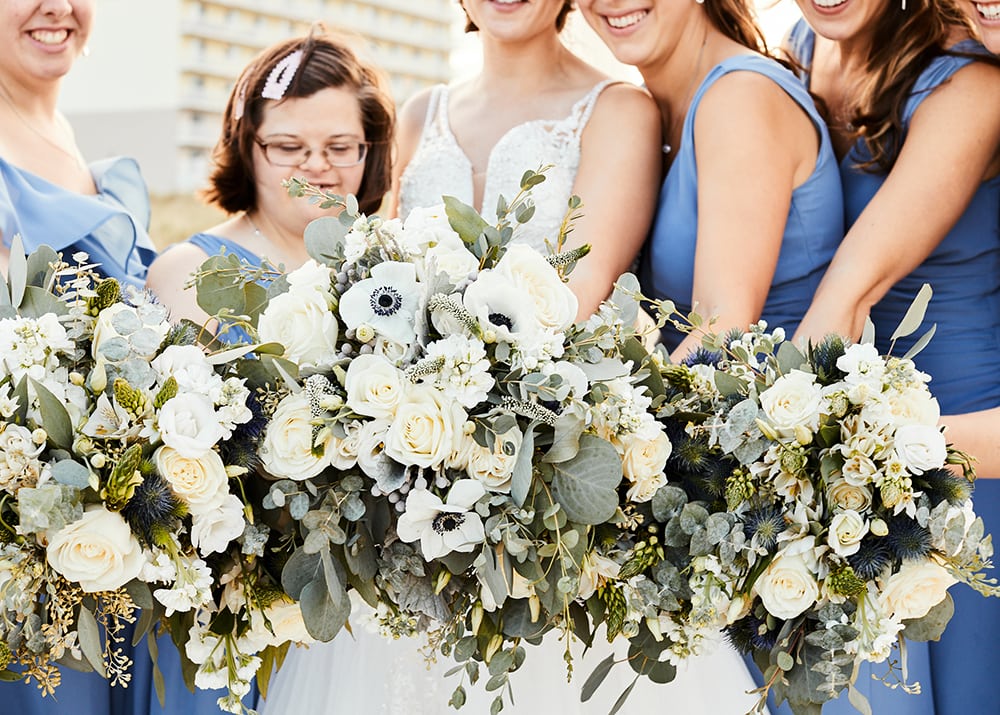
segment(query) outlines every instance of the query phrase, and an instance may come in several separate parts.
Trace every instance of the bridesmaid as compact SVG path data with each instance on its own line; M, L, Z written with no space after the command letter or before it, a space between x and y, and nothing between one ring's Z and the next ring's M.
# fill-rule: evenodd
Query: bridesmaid
M971 447L961 430L970 420L961 414L1000 406L1000 226L1000 69L988 62L981 45L970 40L965 19L951 0L909 0L902 6L877 0L850 0L831 9L812 0L797 0L805 18L790 34L791 51L806 70L806 82L828 109L831 132L840 157L848 231L797 334L812 339L832 330L858 336L869 311L881 351L889 349L889 337L922 283L930 283L936 292L927 312L926 325L937 324L937 335L916 358L916 366L932 375L931 386L944 412L961 416L941 420L955 425L964 446ZM957 612L940 643L912 644L909 650L910 679L922 683L922 696L909 696L873 683L870 694L874 712L955 714L997 712L993 662L1000 637L1000 607L961 585L951 589ZM975 492L976 506L991 532L1000 527L1000 483L996 469L998 452L994 445ZM832 712L851 712L847 702L839 703ZM894 348L901 355L912 341ZM863 671L858 683L871 682Z
M243 71L229 99L223 119L223 131L214 153L215 167L205 194L208 200L232 215L226 221L195 235L165 252L151 265L146 285L171 309L173 319L188 318L203 324L209 318L197 304L195 290L184 290L184 280L208 258L224 249L256 267L263 257L292 271L309 259L302 235L309 222L332 212L306 200L291 197L281 182L295 176L340 195L356 194L361 212L376 213L390 184L390 157L394 120L394 105L379 71L361 62L349 48L317 28L307 36L291 39L268 47ZM239 338L242 331L224 332L223 339Z

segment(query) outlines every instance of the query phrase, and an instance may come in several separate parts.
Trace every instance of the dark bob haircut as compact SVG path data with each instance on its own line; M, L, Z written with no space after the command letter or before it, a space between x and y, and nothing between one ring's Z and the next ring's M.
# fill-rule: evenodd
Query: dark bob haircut
M322 26L315 26L308 36L290 39L267 48L243 71L230 95L224 114L222 134L213 152L214 165L204 197L228 213L253 210L258 206L252 157L258 130L263 120L264 109L269 102L308 97L323 89L334 87L352 89L359 100L365 141L370 144L357 197L361 211L370 214L376 212L391 184L391 159L395 117L395 109L384 78L378 70L362 62L346 44L331 37ZM297 49L303 52L300 64L282 99L272 100L262 97L262 91L275 65Z
M569 12L573 9L573 4L572 0L564 0L563 4L557 16L555 24L557 31L561 32L565 26ZM466 11L466 23L464 29L466 33L479 31L479 29L469 17ZM458 1L461 5L461 0ZM463 5L463 12L465 10Z

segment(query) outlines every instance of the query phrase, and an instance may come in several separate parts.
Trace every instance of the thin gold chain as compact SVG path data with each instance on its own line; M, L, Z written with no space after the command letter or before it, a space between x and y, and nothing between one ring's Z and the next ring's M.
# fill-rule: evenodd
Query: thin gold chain
M708 38L708 32L707 29L699 50L690 83L685 94L684 107L684 112L679 114L681 126L688 112L702 64L702 62ZM678 118L671 118L670 124L668 128L669 132L668 141L672 138L674 130L677 128ZM674 149L668 142L662 146L664 154L669 153Z
M77 151L70 151L54 140L44 134L35 127L23 116L13 100L5 85L0 80L0 95L11 109L17 119L31 132L60 152L70 158L82 169L86 169L87 167L85 162Z

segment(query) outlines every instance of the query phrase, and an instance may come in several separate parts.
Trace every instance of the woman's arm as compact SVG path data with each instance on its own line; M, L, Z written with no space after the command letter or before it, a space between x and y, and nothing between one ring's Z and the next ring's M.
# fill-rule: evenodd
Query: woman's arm
M1000 407L976 412L941 417L941 424L947 425L946 437L949 443L976 458L976 469L979 477L988 478L1000 478Z
M625 84L611 85L601 93L582 135L580 163L572 192L582 199L581 218L575 222L566 244L567 249L590 243L591 253L580 262L569 276L569 285L579 299L578 319L587 319L611 292L615 281L630 268L648 233L660 188L662 158L661 115L652 98L642 89Z
M959 219L983 179L1000 171L1000 70L981 63L973 63L959 71L924 100L914 114L906 139L895 164L885 181L849 231L837 251L796 334L796 339L818 339L832 331L856 338L861 334L868 311L898 281L907 275L925 260Z
M692 303L703 317L715 316L714 330L723 331L731 327L745 328L760 318L773 278L781 247L793 190L813 173L820 144L813 120L776 84L764 76L750 72L734 72L719 79L706 93L698 108L694 130L698 179L698 220ZM684 339L672 355L679 360L700 344L701 337L693 334Z
M146 287L155 294L161 303L169 308L172 321L176 322L185 317L200 325L208 324L209 316L197 305L197 291L193 288L185 290L184 285L192 273L196 271L209 256L197 246L188 243L181 243L164 252L150 265L146 280ZM214 331L214 319L208 327Z

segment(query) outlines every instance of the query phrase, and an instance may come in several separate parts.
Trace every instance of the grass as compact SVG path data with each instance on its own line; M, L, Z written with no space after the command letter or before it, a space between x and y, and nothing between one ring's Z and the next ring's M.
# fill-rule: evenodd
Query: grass
M193 234L214 226L226 218L226 214L217 208L207 205L192 195L177 195L155 196L151 197L152 212L151 216L150 235L158 249L162 250L172 244L184 240Z

